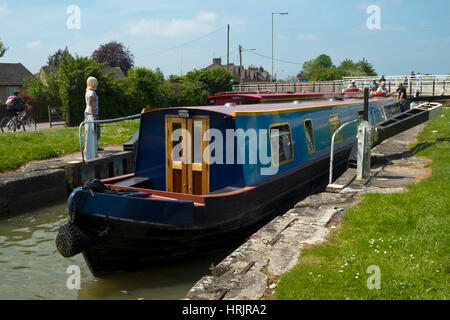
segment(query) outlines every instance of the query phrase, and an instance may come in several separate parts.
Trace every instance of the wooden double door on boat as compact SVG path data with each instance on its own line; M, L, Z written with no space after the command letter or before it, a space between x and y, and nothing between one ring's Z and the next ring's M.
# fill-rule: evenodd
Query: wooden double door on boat
M194 117L186 119L175 116L166 116L165 124L166 128L166 159L167 163L166 170L166 190L170 192L174 192L200 195L209 193L209 166L204 159L203 154L209 143L208 138L205 134L209 128L209 117Z

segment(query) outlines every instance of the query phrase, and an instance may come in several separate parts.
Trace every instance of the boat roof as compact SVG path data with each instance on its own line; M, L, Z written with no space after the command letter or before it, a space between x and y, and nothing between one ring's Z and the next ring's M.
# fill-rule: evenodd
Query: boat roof
M349 98L342 100L336 100L334 99L331 101L327 99L307 101L294 103L295 102L281 103L259 104L233 105L231 106L217 105L190 107L179 107L179 109L196 110L202 110L219 113L230 116L253 115L273 114L280 113L286 113L298 111L303 111L334 107L342 107L348 105L364 103L362 98ZM377 97L373 98L370 98L370 101L389 100L393 98L387 97Z
M292 102L260 104L224 105L211 105L203 106L181 107L165 108L161 109L157 108L148 109L144 109L143 113L165 110L181 109L182 110L198 110L212 112L230 116L255 115L286 113L298 111L304 111L335 107L341 107L356 104L363 104L363 98L347 98L342 100L334 99L331 101L328 99L313 100ZM394 99L391 97L371 97L370 101L390 100Z
M315 96L332 95L342 95L342 93L330 92L295 92L297 93L289 92L280 93L266 92L250 92L246 93L240 92L223 92L213 95L209 96L208 99L234 96L239 97L258 98L256 99L263 98L289 97Z

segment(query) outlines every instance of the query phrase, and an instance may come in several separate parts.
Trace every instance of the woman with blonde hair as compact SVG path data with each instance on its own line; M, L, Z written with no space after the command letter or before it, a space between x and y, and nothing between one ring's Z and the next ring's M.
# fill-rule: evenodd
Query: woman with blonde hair
M95 91L98 86L98 80L94 77L90 76L87 80L87 84L85 96L86 106L84 113L85 119L88 119L92 117L92 120L99 120L99 108L98 97ZM100 131L100 126L97 124L95 124L95 129L97 136L97 140L99 139L101 134ZM103 150L102 148L98 148L99 151Z

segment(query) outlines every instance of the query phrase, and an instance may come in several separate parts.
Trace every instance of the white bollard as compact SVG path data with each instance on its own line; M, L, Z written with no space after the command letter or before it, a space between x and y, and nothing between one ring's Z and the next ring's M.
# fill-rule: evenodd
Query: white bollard
M98 157L97 150L97 136L94 123L87 123L86 126L86 153L85 157L87 160L94 159ZM88 115L87 120L88 121L92 121L94 120L92 115Z
M371 160L372 130L370 124L366 121L362 121L358 127L358 133L357 137L358 141L357 162L357 179L361 180L370 178Z

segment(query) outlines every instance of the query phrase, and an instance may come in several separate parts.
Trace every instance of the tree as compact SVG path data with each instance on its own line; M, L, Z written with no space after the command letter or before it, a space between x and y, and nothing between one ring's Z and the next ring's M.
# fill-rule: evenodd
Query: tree
M186 79L182 80L180 76L178 79L172 78L176 81L166 80L161 87L162 107L171 107L192 106L203 105L206 103L209 92L204 88L204 84L200 83L201 82L190 81Z
M2 41L0 41L0 57L1 57L5 54L8 49L9 48L5 47Z
M46 78L45 84L40 79L36 79L33 75L24 79L24 87L25 91L28 95L34 99L39 100L43 100L47 101L50 105L55 106L61 106L61 102L59 90L60 84L58 77L58 73L50 73Z
M326 69L334 67L333 63L332 62L331 57L325 54L322 54L318 56L314 61L313 67L317 69L321 68L325 68Z
M101 63L107 62L106 63L113 67L119 67L126 76L129 70L134 67L134 55L121 43L115 41L111 41L111 42L101 45L98 49L93 52L93 58L97 61Z
M160 96L160 92L159 88L162 84L164 79L162 74L160 70L158 69L154 71L150 69L143 67L138 67L130 70L127 77L127 81L129 86L128 93L132 98L135 104L137 104L141 107L158 107L158 105L161 101Z
M210 69L194 70L187 73L183 78L189 81L194 82L198 82L204 85L204 88L211 94L215 94L219 92L227 91L231 91L233 83L233 78L230 72L223 68L217 68L215 69ZM206 101L201 104L207 103Z
M361 70L361 71L364 75L371 76L376 76L377 74L373 67L373 65L368 62L364 57L363 59L356 63L356 65L357 69Z
M52 55L48 56L47 64L50 68L52 70L58 70L60 64L63 59L71 55L67 47L67 45L64 50L59 49Z
M373 76L377 75L372 65L364 58L355 64L351 59L346 59L342 61L338 68L334 66L330 57L324 54L322 54L316 58L306 61L303 65L302 71L309 81L322 81L335 80L344 77L369 76Z

